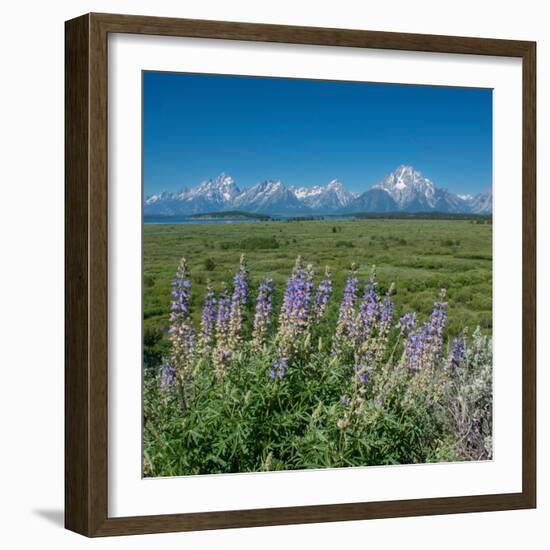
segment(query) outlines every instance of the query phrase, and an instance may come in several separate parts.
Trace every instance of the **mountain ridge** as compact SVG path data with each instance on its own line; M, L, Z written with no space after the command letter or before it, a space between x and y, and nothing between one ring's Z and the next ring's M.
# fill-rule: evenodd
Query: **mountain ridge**
M306 187L285 186L281 180L265 180L241 190L231 176L223 173L213 179L205 180L194 187L175 192L162 192L146 197L144 203L144 215L188 215L236 210L244 210L255 213L282 215L332 214L362 212L382 213L387 212L430 212L487 214L492 213L492 189L473 195L459 195L440 187L411 166L403 164L361 194L349 191L338 179L332 179L325 185Z

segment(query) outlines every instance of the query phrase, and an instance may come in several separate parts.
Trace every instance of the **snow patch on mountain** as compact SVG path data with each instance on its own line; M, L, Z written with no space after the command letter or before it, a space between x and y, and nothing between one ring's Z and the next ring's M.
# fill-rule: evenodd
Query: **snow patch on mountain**
M302 200L314 196L321 194L323 192L323 188L320 186L315 186L310 188L304 187L295 188L294 186L289 188L295 195L299 200Z

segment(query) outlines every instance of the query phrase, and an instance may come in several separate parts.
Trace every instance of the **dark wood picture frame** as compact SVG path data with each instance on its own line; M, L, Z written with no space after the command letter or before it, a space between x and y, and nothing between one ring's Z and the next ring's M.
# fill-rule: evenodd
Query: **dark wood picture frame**
M66 22L65 33L66 123L65 148L66 323L65 388L65 524L67 528L87 536L100 536L289 524L533 508L536 504L536 220L536 48L535 42L242 23L103 14L88 14ZM107 33L120 33L337 46L512 57L521 58L523 74L522 196L523 245L522 456L522 491L518 493L260 509L130 517L108 517L108 418L107 395L108 366L107 339L108 310L107 127Z

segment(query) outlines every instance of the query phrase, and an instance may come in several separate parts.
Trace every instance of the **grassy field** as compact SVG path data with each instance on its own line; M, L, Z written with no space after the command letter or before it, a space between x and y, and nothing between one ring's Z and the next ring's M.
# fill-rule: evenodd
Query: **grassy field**
M274 304L277 311L286 281L296 257L300 255L316 268L316 282L322 277L326 264L332 268L334 281L334 294L330 304L328 317L336 317L343 290L346 271L353 261L357 264L361 281L366 280L372 265L376 265L380 292L384 292L391 283L395 283L395 302L397 316L414 309L424 318L429 315L440 288L447 288L449 317L448 336L455 336L466 326L472 330L478 325L488 334L492 330L492 224L466 220L360 220L338 221L316 221L219 223L215 224L145 225L143 239L144 271L144 330L146 362L155 364L168 345L164 336L168 323L170 296L170 284L181 256L187 257L191 270L193 314L198 323L205 286L210 279L217 290L223 280L230 284L242 251L246 253L254 297L256 285L264 274L270 274L276 285Z

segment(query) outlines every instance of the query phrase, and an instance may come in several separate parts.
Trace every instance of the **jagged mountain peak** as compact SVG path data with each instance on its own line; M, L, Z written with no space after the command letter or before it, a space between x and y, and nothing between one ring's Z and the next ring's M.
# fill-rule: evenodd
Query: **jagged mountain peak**
M488 214L492 212L492 207L493 197L492 188L482 192L471 197L471 198L468 202L470 212L477 214Z
M383 189L392 197L400 208L405 208L410 204L417 208L425 208L429 210L434 208L436 201L436 188L432 181L422 175L422 173L410 165L403 165L399 166L379 183L373 186L374 189Z
M230 187L236 184L235 183L232 177L224 172L222 172L214 178L210 178L202 181L198 186L198 188L210 187L217 188L221 188Z
M337 179L333 179L324 186L317 185L310 187L291 187L290 189L299 200L309 208L320 213L336 211L347 206L357 195L348 191L344 186L341 181Z
M258 184L264 188L269 189L282 189L285 187L281 180L272 179L268 179L263 181Z
M232 203L232 208L244 210L252 212L271 213L275 213L296 212L304 209L302 204L293 192L288 188L279 180L270 179L258 183L251 187L244 190L240 195L236 197Z
M415 176L421 176L421 173L417 170L411 165L405 164L400 164L393 173L399 173L404 176L406 175Z
M145 214L183 215L218 211L239 210L269 214L330 214L342 212L381 212L398 211L417 212L422 211L492 213L492 190L474 195L457 195L437 186L411 165L402 164L382 180L360 195L347 190L341 180L333 179L324 185L288 187L279 179L267 179L241 190L232 177L223 172L213 179L205 180L195 187L174 193L161 192L145 198Z
M234 183L234 182L233 178L229 175L222 171L215 179L216 184L221 185L230 185Z
M230 200L239 194L240 191L232 177L223 172L216 177L216 178L203 181L199 185L188 192L191 197L202 194L206 194L210 198L225 200Z
M378 184L372 187L379 188L395 188L399 190L412 186L421 186L434 187L434 184L427 178L423 176L421 172L410 165L401 165L389 174Z
M344 187L342 182L338 179L333 179L327 184L327 188L332 189L343 189Z

